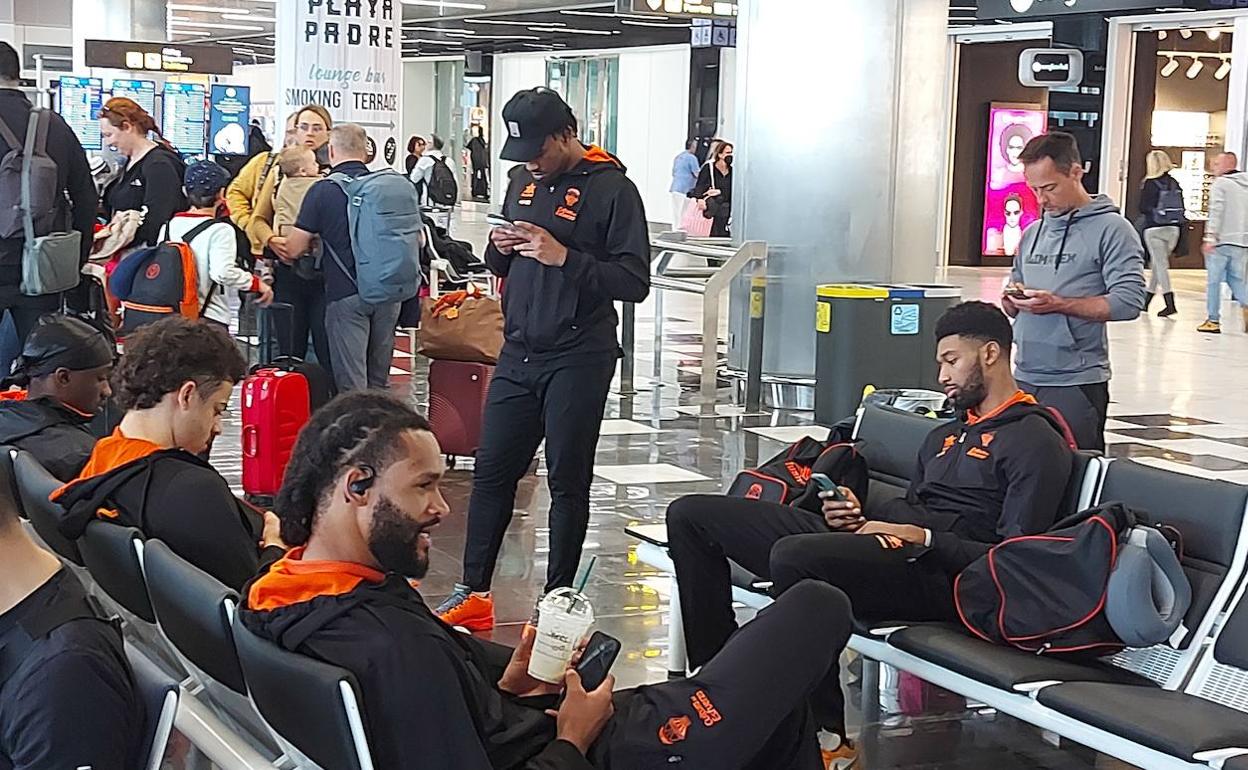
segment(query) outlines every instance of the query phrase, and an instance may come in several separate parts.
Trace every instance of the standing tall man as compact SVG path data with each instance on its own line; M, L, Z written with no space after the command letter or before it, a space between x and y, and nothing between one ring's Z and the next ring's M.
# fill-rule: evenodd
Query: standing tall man
M1084 165L1073 135L1053 132L1032 138L1021 155L1025 178L1043 209L1043 217L1025 230L1002 301L1005 312L1016 319L1014 333L1017 345L1016 376L1020 387L1044 404L1058 409L1068 422L1081 449L1104 450L1104 430L1109 400L1108 383L1111 377L1106 322L1136 319L1144 307L1143 247L1136 231L1106 195L1091 196L1083 186Z
M98 196L85 154L77 137L60 115L48 110L44 115L47 133L46 149L57 168L56 198L58 209L55 219L57 229L74 230L81 234L81 254L84 264L91 248ZM19 348L42 314L56 311L60 306L60 295L30 297L20 294L21 266L25 237L0 238L0 321L6 311L11 315L17 332ZM0 119L18 142L25 143L32 104L19 88L20 60L17 52L9 43L0 42ZM0 206L6 209L20 205L18 200L0 200ZM0 138L0 156L13 149L6 140ZM4 373L8 373L9 361L0 363Z
M577 121L570 107L551 89L538 88L517 93L501 113L508 136L500 157L520 163L511 172L502 214L515 225L493 229L485 258L492 272L507 279L504 297L505 343L489 389L469 508L463 580L437 611L447 622L476 631L494 627L494 610L490 587L497 557L513 513L516 488L544 437L551 501L549 562L545 590L571 585L578 567L589 514L589 494L595 454L607 393L620 353L614 301L641 302L648 296L650 282L648 226L642 200L620 161L599 147L583 145L577 137Z
M1221 287L1224 282L1230 286L1233 299L1241 305L1246 332L1248 332L1248 285L1245 280L1248 269L1248 178L1237 170L1238 159L1234 152L1224 152L1215 157L1211 165L1216 178L1210 191L1209 212L1202 249L1206 259L1207 281L1207 320L1196 329L1204 333L1220 334Z

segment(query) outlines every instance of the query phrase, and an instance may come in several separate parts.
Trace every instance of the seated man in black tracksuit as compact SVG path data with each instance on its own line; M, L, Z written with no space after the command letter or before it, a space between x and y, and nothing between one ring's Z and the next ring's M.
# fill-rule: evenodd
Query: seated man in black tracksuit
M99 518L139 528L146 537L164 540L174 552L231 587L238 588L255 575L261 563L273 562L285 552L277 534L278 522L274 513L261 513L236 497L223 477L202 456L221 429L221 415L227 408L234 384L242 379L247 366L229 334L212 325L185 319L178 316L147 325L127 338L126 350L113 377L117 400L126 413L114 434L99 441L79 477L53 494L53 499L63 505L67 514L58 527L70 540L80 537L90 519Z
M298 546L248 587L240 618L251 631L289 650L351 670L361 689L365 728L376 767L430 770L540 770L608 768L638 770L679 767L722 770L824 770L806 700L849 639L849 604L836 588L812 581L796 586L739 634L693 678L613 693L611 678L589 693L571 669L560 686L538 682L526 674L535 632L527 628L515 652L456 631L439 619L407 581L425 575L431 546L430 532L450 513L439 487L446 466L427 422L401 402L379 392L355 392L339 397L314 415L297 442L277 504L285 540Z
M57 479L66 482L76 477L88 460L97 440L90 427L102 405L112 395L109 381L114 359L114 347L101 332L85 322L68 316L50 315L42 318L27 339L9 382L26 386L26 391L5 391L0 396L0 445L10 445L29 452Z
M714 655L736 629L730 594L729 558L757 574L772 578L779 593L802 578L822 579L843 590L852 600L855 616L864 620L955 620L951 581L963 568L1003 538L1044 531L1053 524L1072 469L1073 454L1063 421L1018 389L1010 370L1011 328L1007 317L994 305L968 301L949 310L936 324L941 384L963 418L934 429L924 442L907 496L865 513L851 490L841 487L845 502L824 498L823 519L802 509L754 500L703 495L685 497L670 505L667 518L671 552L678 580L690 666L699 666ZM812 701L824 735L820 736L836 767L847 767L855 752L845 739L843 702L835 669Z
M91 603L78 579L53 555L34 543L20 522L8 477L0 480L0 565L4 565L0 588L0 770L42 770L82 768L97 770L129 770L146 765L146 757L139 757L145 718L124 653L120 627L104 620Z

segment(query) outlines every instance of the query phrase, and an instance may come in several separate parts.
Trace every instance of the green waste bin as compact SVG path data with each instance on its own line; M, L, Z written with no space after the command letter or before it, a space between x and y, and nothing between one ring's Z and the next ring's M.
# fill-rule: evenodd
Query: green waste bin
M906 285L831 284L817 287L815 419L822 424L831 424L853 413L860 402L865 387L892 388L936 387L934 324L942 311L957 300L934 288Z

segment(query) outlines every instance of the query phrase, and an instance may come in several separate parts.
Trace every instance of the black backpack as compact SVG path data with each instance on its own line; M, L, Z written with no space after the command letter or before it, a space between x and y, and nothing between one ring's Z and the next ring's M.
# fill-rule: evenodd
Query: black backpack
M119 299L124 312L122 334L126 335L140 327L173 315L179 315L192 320L201 319L218 287L215 281L202 304L199 299L199 277L196 257L190 245L192 240L220 221L211 218L193 228L178 241L167 241L148 248L138 250L123 258L110 277L108 287L112 294Z
M1152 212L1152 219L1155 226L1183 226L1186 222L1185 208L1181 186L1172 178L1157 179L1161 188L1156 206Z
M954 583L954 600L960 620L977 638L1036 654L1060 654L1081 658L1093 658L1117 653L1128 646L1144 647L1163 642L1180 628L1191 599L1190 585L1181 568L1181 537L1173 527L1148 525L1145 516L1116 501L1066 517L1046 533L1010 538L999 543L959 574Z
M459 200L458 187L454 172L450 168L444 157L433 157L434 164L431 170L427 191L429 201L436 204L446 206L454 206Z
M861 502L866 500L869 480L867 462L860 452L858 443L833 439L823 442L806 436L756 468L743 471L738 475L728 490L728 495L800 507L814 513L821 513L822 503L818 496L819 488L811 479L813 473L825 474L836 483L850 488Z

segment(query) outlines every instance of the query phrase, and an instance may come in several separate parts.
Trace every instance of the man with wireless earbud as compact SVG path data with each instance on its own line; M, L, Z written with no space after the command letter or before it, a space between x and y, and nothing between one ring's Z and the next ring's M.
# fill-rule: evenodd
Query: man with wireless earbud
M839 589L812 581L797 585L739 633L694 677L613 693L614 678L587 692L575 668L567 669L563 683L547 684L527 674L536 631L526 625L515 651L462 633L440 620L409 581L422 578L428 571L433 532L451 513L440 487L446 465L428 423L407 405L383 393L359 391L341 396L314 414L296 443L277 502L283 538L296 547L247 587L240 621L253 633L284 648L350 670L358 684L366 733L375 767L430 770L654 770L676 766L701 770L824 770L807 701L815 684L832 668L850 633L849 603Z

